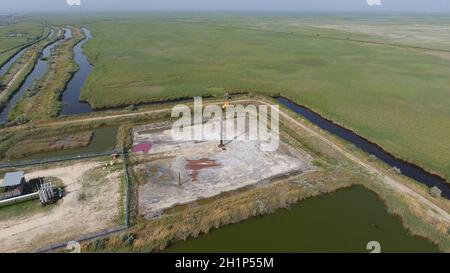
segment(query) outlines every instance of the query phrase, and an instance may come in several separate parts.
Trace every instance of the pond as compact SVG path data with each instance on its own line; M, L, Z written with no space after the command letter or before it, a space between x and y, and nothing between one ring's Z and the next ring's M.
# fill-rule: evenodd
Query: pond
M88 146L79 148L62 150L56 151L37 154L29 156L25 158L18 160L20 161L24 160L47 159L68 156L81 155L95 153L104 152L113 150L116 144L116 137L118 129L117 127L106 127L104 128L100 128L93 130L93 137L91 141Z
M356 252L368 253L367 244L372 241L380 242L382 252L438 252L438 247L426 239L416 236L412 236L402 225L400 218L389 214L383 202L372 192L360 186L347 188L325 196L312 198L301 202L290 209L280 209L273 214L261 217L255 217L237 224L229 225L202 235L195 239L190 239L175 244L167 249L166 252L185 253L192 252L196 253L207 252L230 253L251 252L262 253L266 252L274 253L331 252Z

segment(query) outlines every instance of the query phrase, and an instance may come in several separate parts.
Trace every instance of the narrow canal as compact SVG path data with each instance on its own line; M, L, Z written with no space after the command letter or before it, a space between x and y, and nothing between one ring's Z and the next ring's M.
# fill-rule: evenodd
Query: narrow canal
M26 47L22 49L13 56L5 63L0 67L0 77L1 77L6 74L7 70L8 71L12 64L16 62L23 54L28 48L29 47Z
M53 50L62 40L58 40L48 45L44 48L33 69L19 89L11 98L3 109L0 113L0 123L8 123L8 115L10 111L24 95L34 82L42 78L46 72L48 68L48 64L49 58ZM65 29L64 40L70 38L71 34L70 29Z
M355 146L368 153L375 156L390 166L393 167L399 168L404 175L430 187L437 186L442 192L442 196L448 199L450 198L450 184L443 179L428 172L417 166L396 158L382 149L381 147L368 141L355 133L340 126L322 117L318 114L285 98L277 98L277 100L280 104L285 106L308 120L322 129L343 139L355 145Z
M196 238L177 243L167 249L166 252L185 253L205 253L209 252L228 253L268 253L337 252L368 253L367 244L373 241L379 242L381 246L381 252L426 252L439 252L438 247L426 239L411 235L403 226L399 217L389 214L383 202L372 192L362 187L358 186L352 188L340 190L327 196L316 197L303 201L289 209L281 209L270 215L253 218L234 225L229 225L202 235Z
M66 88L63 93L62 100L63 105L61 110L60 115L72 115L86 113L91 112L92 110L89 104L84 102L80 102L80 96L82 88L87 78L92 71L92 67L83 51L83 47L85 43L89 41L92 37L91 33L88 29L82 28L86 38L84 39L74 47L75 62L79 65L79 70L75 73L73 77L69 82Z
M23 48L9 59L9 60L0 67L0 77L7 73L9 69L23 54L28 48L34 44L34 43L32 44L27 46ZM54 32L54 31L52 28L47 35L46 37L48 38L52 36Z

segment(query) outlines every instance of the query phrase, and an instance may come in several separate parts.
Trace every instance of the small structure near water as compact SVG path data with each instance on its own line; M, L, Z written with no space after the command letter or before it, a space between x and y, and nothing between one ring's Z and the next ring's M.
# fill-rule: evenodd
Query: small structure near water
M2 184L1 182L0 188L3 192L0 196L0 200L2 200L12 198L19 196L21 196L23 193L26 182L24 175L24 172L13 172L11 173L7 173L4 178Z

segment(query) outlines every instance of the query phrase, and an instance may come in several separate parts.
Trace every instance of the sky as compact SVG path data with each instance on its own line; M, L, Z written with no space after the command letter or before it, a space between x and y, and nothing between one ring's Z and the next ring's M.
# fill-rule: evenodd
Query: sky
M130 11L134 10L138 11L149 10L226 10L233 11L237 10L250 11L358 11L388 11L421 12L450 12L450 0L0 0L0 13L17 12L42 12L65 11L109 11L113 10L120 11ZM81 5L69 5L68 2L76 3L81 1Z

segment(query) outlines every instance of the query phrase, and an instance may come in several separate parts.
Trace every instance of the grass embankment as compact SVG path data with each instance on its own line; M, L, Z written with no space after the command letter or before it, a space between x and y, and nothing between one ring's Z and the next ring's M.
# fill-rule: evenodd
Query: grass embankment
M55 33L49 38L35 44L30 47L9 70L2 78L2 81L6 84L6 88L0 93L0 109L2 109L14 93L18 91L28 76L32 71L37 61L40 56L43 49L49 44L53 42L61 37L62 33L61 31Z
M45 119L57 116L61 108L60 98L67 84L74 74L79 69L74 59L73 47L84 38L82 31L78 28L71 27L72 34L72 38L61 43L55 50L50 57L49 68L43 78L39 81L34 83L27 92L25 96L21 100L11 111L9 117L10 120L15 120L19 117L25 121Z
M320 169L315 172L282 180L264 187L256 187L227 194L188 206L183 206L176 210L169 210L163 217L151 220L143 219L137 215L137 191L139 184L144 179L137 173L133 173L132 222L136 225L128 231L135 239L132 243L123 240L124 235L117 235L103 241L101 250L95 247L99 242L85 245L86 251L123 251L142 252L159 251L177 241L191 238L228 224L236 223L255 216L271 213L280 208L285 208L297 203L304 199L329 193L339 189L356 185L361 185L376 193L385 203L390 213L400 216L404 226L413 234L422 236L429 239L438 245L442 251L450 252L450 239L448 235L449 226L435 221L427 209L417 205L417 202L391 189L379 178L367 173L367 171L348 159L325 143L310 135L300 127L294 126L283 121L281 138L294 147L306 151L315 158L313 162ZM448 200L438 200L437 203L442 203L444 208L448 208ZM139 164L139 159L135 158L134 164ZM133 165L133 160L129 163Z
M431 54L425 50L347 41L346 38L380 40L386 35L392 43L389 30L377 36L337 30L340 24L334 29L314 28L314 24L330 24L326 17L315 17L309 21L294 17L239 17L229 20L226 16L214 18L210 17L192 18L184 16L183 21L174 18L155 17L91 22L89 26L94 37L85 47L94 69L85 86L82 96L95 108L189 96L221 93L232 90L244 90L267 94L278 92L295 101L311 108L378 144L396 156L415 163L450 179L450 112L449 79L450 70L449 61ZM416 30L407 30L414 18L405 21L394 16L396 29L413 32L416 37L429 34ZM277 26L271 29L265 24L275 21ZM184 21L202 21L202 23L188 23ZM301 23L308 26L296 25L298 19ZM313 37L314 32L320 35Z
M71 135L81 132L91 131L100 128L118 126L120 129L116 137L117 139L116 143L117 143L116 149L122 149L122 137L126 135L125 147L129 148L131 145L131 139L129 132L132 125L141 124L153 120L157 121L162 119L166 119L170 118L170 112L162 112L160 113L148 114L137 116L120 117L115 119L108 120L98 119L94 121L86 122L82 119L72 124L67 124L62 123L58 125L48 126L43 125L39 126L32 126L25 128L13 128L1 129L0 138L0 160L9 160L8 154L17 154L14 151L14 147L18 146L21 141L27 141L27 139L31 139L36 140L48 138L53 139L65 139L70 138Z
M20 142L29 139L58 138L66 138L72 134L104 127L118 126L119 128L116 138L116 149L119 150L131 148L132 142L132 138L130 134L130 129L134 126L147 123L150 121L154 122L166 120L170 118L170 111L150 113L142 113L148 111L157 111L163 109L170 109L178 103L168 103L164 104L158 104L146 106L134 111L123 109L112 110L103 112L94 112L87 114L82 118L75 116L60 118L56 121L42 120L35 123L31 123L26 126L25 125L0 129L0 161L12 159L7 156L7 154L14 154L14 147L18 146ZM208 99L208 104L217 101L223 102L223 97ZM192 100L183 102L192 106ZM235 99L245 98L243 96L234 96ZM111 116L115 117L110 119Z
M12 56L18 51L18 47L27 43L31 42L40 36L42 32L42 24L37 20L30 19L26 18L23 18L8 25L2 25L0 28L0 52L5 52L0 54L0 66L8 60Z
M15 145L10 148L5 154L7 158L12 159L24 158L24 157L35 154L63 150L67 149L71 149L88 146L93 136L93 131L86 131L88 132L83 132L72 134L57 136L42 138L31 137L19 142Z

